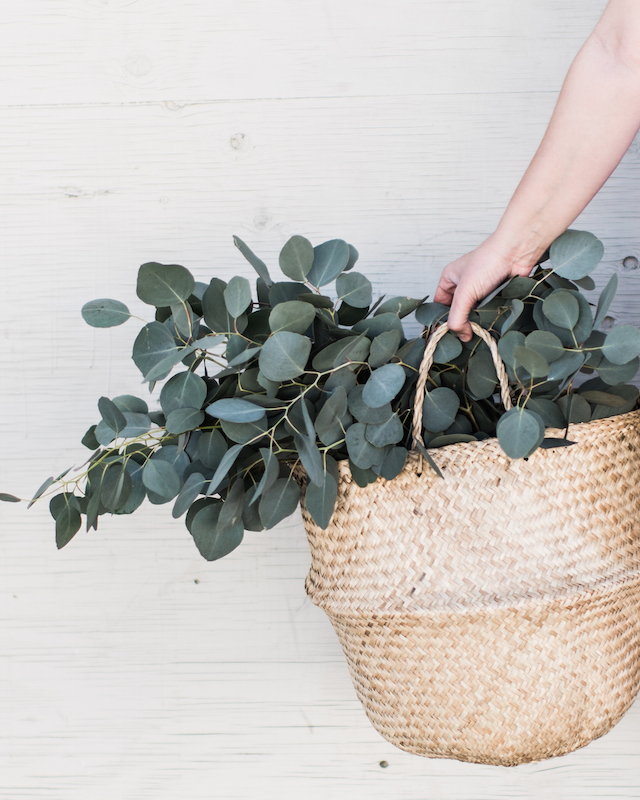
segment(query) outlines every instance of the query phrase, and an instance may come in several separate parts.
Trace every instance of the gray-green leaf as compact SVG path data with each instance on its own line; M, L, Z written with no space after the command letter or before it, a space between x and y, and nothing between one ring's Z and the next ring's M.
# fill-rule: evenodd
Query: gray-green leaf
M314 249L310 241L303 236L293 235L286 243L282 249L279 256L279 262L282 272L289 278L294 281L304 281L313 264L314 258Z
M270 276L267 268L263 261L257 257L249 247L238 237L234 235L233 239L235 246L239 249L242 254L255 270L269 288L273 282Z
M345 301L351 306L358 308L366 308L371 304L372 298L372 286L370 281L363 275L357 272L345 272L338 277L336 283L336 288L339 299Z
M83 319L91 326L97 328L104 328L117 326L122 324L128 320L131 315L127 306L123 303L116 300L105 298L90 301L82 307L81 312Z
M516 407L505 413L500 419L497 426L497 434L501 447L508 456L513 459L527 457L537 449L544 438L545 426L539 415L529 410Z
M305 505L306 509L316 523L320 528L325 529L329 526L334 510L337 498L337 482L333 475L328 472L323 474L322 484L318 485L311 483L307 486L305 497Z
M236 275L230 279L223 292L225 305L229 315L235 319L239 318L247 309L251 302L251 290L250 285L247 279L241 276Z
M274 333L281 331L288 331L300 334L304 334L313 322L315 317L315 309L312 304L298 300L292 300L280 303L274 307L269 316L269 324L270 330Z
M191 523L191 534L200 553L207 561L215 561L227 555L238 547L243 540L244 530L241 521L230 527L219 526L219 519L223 506L222 502L206 505L196 513Z
M580 311L577 299L568 291L560 289L554 291L543 300L542 309L544 314L553 324L565 329L572 330L578 321Z
M404 384L406 375L401 365L397 364L387 364L374 370L373 370L364 387L362 397L365 403L372 408L377 408L384 405L394 399Z
M550 249L551 266L557 275L572 280L580 279L586 276L595 269L601 260L604 253L603 244L592 234L586 231L568 230L562 234L551 244Z
M273 381L282 382L296 378L304 372L311 349L311 340L299 334L287 331L280 331L271 335L264 344L260 353L259 360L260 369L264 376Z
M222 420L226 420L234 422L254 422L262 419L265 415L265 410L254 403L240 398L227 398L216 401L206 408L207 413Z
M159 307L171 306L188 299L195 289L195 280L187 269L179 265L164 265L154 262L150 262L142 265L139 270L137 281L137 295L145 303Z
M447 429L454 421L459 408L460 402L457 393L448 387L439 387L432 390L425 392L425 396L423 410L423 425L429 431L436 433Z
M314 248L314 255L313 264L306 277L308 282L315 287L321 287L335 280L346 268L350 259L349 245L343 240L337 239L328 241L319 245Z
M300 488L292 478L276 480L268 494L264 494L260 500L259 512L262 522L267 529L272 528L284 519L294 513L300 498Z
M612 363L618 365L622 365L626 364L640 354L640 331L633 325L615 326L607 335L605 340L601 348L606 359Z

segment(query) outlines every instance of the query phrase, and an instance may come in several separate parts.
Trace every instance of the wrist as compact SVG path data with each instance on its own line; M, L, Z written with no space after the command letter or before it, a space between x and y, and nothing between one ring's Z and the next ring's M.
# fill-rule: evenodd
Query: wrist
M512 276L521 275L528 275L544 253L548 247L550 242L536 231L516 232L504 230L500 224L495 232L488 237L485 243L491 251L500 261L504 263L505 267Z

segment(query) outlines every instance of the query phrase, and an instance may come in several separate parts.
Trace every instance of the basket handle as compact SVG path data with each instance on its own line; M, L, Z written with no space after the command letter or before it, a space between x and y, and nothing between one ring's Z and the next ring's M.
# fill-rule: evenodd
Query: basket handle
M412 430L413 436L413 450L417 449L417 442L424 446L422 434L422 414L426 385L429 371L432 365L435 352L438 343L450 329L445 322L433 330L428 340L419 370L415 399ZM488 332L474 321L470 323L473 330L488 346L491 353L500 385L500 392L502 401L507 411L511 409L513 404L510 396L508 378L504 364L499 354L496 342Z

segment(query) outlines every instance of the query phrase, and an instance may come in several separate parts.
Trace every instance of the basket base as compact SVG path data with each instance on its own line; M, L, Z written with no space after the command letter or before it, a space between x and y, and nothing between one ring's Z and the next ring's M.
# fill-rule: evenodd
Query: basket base
M370 618L328 614L343 647L356 691L375 730L397 747L417 755L496 765L512 766L566 754L607 733L631 706L640 688L640 578L625 584L603 588L584 596L542 606L522 605L492 611L451 616ZM600 637L597 622L605 615L608 622ZM475 652L470 654L468 642L475 642Z

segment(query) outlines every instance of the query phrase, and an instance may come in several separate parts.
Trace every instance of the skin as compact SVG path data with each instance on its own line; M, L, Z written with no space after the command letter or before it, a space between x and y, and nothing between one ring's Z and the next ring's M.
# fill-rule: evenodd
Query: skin
M567 229L599 190L619 163L640 128L640 0L610 0L601 18L571 65L543 139L506 209L497 229L475 249L450 263L443 272L433 301L451 305L448 324L465 342L473 337L467 316L475 305L509 277L529 275L536 262L554 239Z

